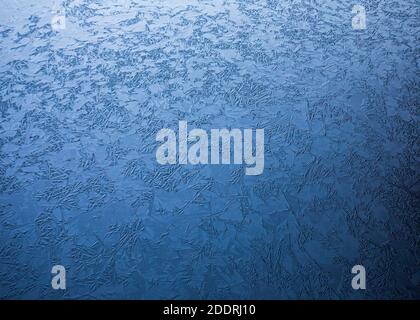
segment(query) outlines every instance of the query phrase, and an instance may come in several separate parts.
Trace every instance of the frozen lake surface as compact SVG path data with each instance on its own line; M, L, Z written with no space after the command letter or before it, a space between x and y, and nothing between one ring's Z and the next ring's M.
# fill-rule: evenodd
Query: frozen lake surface
M420 17L418 0L363 1L366 11L366 30L352 29L352 3L345 0L321 1L272 0L190 1L92 1L2 0L0 12L0 299L21 298L130 299L181 298L200 299L283 298L420 298L419 243L419 45ZM186 120L191 128L265 128L265 171L260 176L245 176L243 166L160 166L156 161L156 133L163 128L176 129L180 120ZM67 268L67 291L51 290L51 267L59 263ZM366 268L368 290L353 291L351 268L359 263Z

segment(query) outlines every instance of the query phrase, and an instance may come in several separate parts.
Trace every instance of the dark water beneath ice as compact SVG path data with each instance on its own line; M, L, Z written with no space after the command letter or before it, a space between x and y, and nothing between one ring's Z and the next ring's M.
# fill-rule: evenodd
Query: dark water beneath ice
M59 15L65 15L65 28L50 23L60 6L45 0L0 0L0 298L332 298L419 298L419 38L419 1L363 1L367 14L367 30L352 30L352 4L345 0L323 1L193 1L64 1ZM177 128L179 119L188 121L190 128L265 128L265 170L261 176L245 176L242 166L159 166L155 160L156 134L161 128ZM361 263L367 269L367 291L354 291L351 287L351 266ZM51 290L51 266L61 264L67 268L67 291Z

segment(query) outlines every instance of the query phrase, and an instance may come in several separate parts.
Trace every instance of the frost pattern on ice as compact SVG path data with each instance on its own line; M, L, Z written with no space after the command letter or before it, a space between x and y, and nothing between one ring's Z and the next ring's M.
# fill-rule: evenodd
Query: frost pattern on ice
M64 1L66 28L51 28L53 1L7 0L0 13L0 298L419 298L419 91L418 62L419 1L363 1L369 19L366 31L352 30L352 4L345 0L323 1L270 0L146 1ZM265 174L248 178L238 166L159 166L154 158L156 133L162 128L176 128L179 120L187 120L191 126L203 128L264 128L266 135ZM57 264L66 266L68 290L61 292L50 289L51 266ZM351 290L351 266L362 263L366 268L368 290L363 292Z

